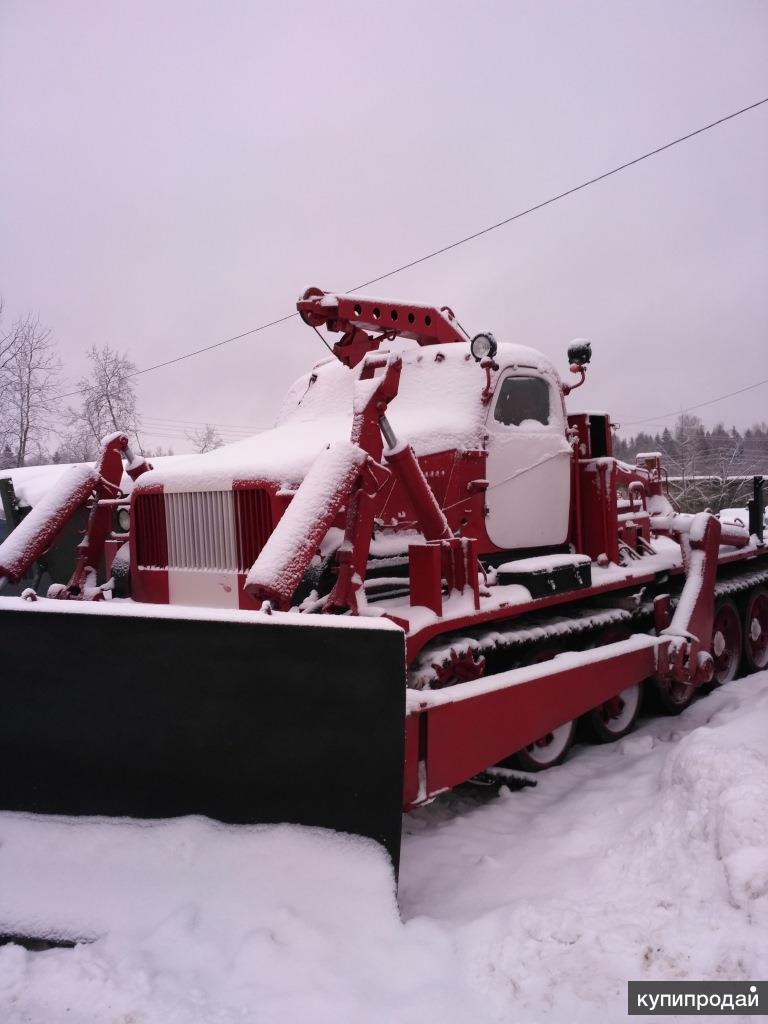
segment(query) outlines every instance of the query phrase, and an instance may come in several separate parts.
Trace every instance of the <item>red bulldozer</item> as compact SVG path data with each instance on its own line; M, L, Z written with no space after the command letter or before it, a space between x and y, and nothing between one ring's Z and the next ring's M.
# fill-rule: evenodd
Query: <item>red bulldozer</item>
M512 781L561 762L577 736L604 743L631 731L644 695L663 713L680 713L700 689L768 665L768 550L764 544L762 479L756 477L748 522L728 525L709 513L686 514L668 498L660 454L640 452L631 466L613 457L611 417L605 412L567 412L566 399L585 382L590 344L576 341L568 351L568 383L543 353L484 334L467 337L450 309L312 290L297 302L302 320L333 338L332 355L292 385L274 429L207 454L177 458L155 469L131 455L124 435L107 437L99 465L72 468L0 546L0 580L18 581L76 513L88 515L72 578L55 583L45 597L0 598L3 712L0 718L0 807L48 813L160 817L199 812L227 822L292 822L363 834L383 843L397 864L402 813L467 780Z

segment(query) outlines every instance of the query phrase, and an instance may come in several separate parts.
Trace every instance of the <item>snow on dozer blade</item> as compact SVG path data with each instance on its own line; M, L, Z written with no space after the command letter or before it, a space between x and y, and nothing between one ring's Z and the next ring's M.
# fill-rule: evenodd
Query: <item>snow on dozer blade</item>
M199 813L227 823L296 823L363 835L382 843L398 868L402 804L405 688L405 645L402 631L383 620L322 618L217 612L209 619L204 609L141 609L128 605L7 599L0 600L0 809L62 815L93 815L159 818Z

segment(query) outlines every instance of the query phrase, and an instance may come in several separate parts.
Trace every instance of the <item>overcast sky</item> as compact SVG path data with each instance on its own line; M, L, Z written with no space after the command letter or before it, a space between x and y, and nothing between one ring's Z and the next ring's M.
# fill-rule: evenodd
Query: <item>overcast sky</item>
M0 288L10 314L34 310L55 332L70 383L84 370L87 347L109 343L144 367L290 312L308 284L340 292L768 95L768 4L767 0L534 2L234 2L45 2L0 0ZM377 286L377 294L451 305L470 332L492 329L500 338L538 346L564 367L568 340L580 335L593 341L592 379L571 405L608 409L622 424L663 414L768 377L768 104L636 167ZM186 450L185 422L220 422L227 437L271 422L287 384L325 353L313 332L296 320L137 380L148 443ZM768 418L768 385L702 410L701 415L741 426ZM673 425L672 416L644 427Z

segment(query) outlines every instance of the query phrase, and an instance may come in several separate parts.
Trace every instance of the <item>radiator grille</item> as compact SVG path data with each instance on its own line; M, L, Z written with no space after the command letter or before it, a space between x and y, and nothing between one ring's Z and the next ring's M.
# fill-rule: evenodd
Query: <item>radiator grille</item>
M168 545L168 569L203 569L221 571L237 571L237 554L235 540L233 495L231 491L213 491L209 492L171 493L164 494Z
M269 494L264 489L239 489L234 492L236 520L237 543L240 571L247 572L264 546L273 529L270 498Z
M240 488L235 490L179 493L145 493L135 496L137 563L142 568L190 569L244 573L248 571L271 534L273 521L269 493L262 488Z
M144 493L136 496L132 513L133 518L132 533L136 537L137 553L137 564L143 568L165 568L167 564L167 544L164 499L163 493Z

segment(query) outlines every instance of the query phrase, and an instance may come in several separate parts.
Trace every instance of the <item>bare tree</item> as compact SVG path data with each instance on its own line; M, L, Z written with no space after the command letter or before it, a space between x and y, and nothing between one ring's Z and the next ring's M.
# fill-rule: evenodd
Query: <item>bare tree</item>
M61 370L49 329L41 325L37 316L28 315L17 320L10 331L0 342L3 353L1 388L2 404L0 411L0 441L11 448L15 466L23 466L32 450L40 451L51 426L52 418L56 408L56 395Z
M18 322L16 322L8 331L0 329L0 379L12 360L19 343L19 335ZM4 301L0 296L0 326L4 316Z
M202 454L210 451L222 446L223 442L217 430L213 425L206 423L204 428L195 432L186 434L187 438L195 446L195 451Z
M19 346L20 338L19 326L17 321L10 329L5 330L1 328L4 311L4 302L0 297L0 448L10 447L9 394L10 383L9 376L9 369Z
M76 383L83 398L80 410L69 409L69 432L62 437L63 446L81 453L87 450L91 458L95 457L105 436L118 431L126 432L134 438L138 448L143 450L138 436L139 422L136 393L130 377L136 373L136 366L125 353L120 353L107 346L99 348L93 346L87 354L91 365L89 373Z
M98 454L98 446L89 432L86 426L77 422L72 428L59 435L58 444L52 455L51 461L58 464L63 463L76 463L94 461Z

